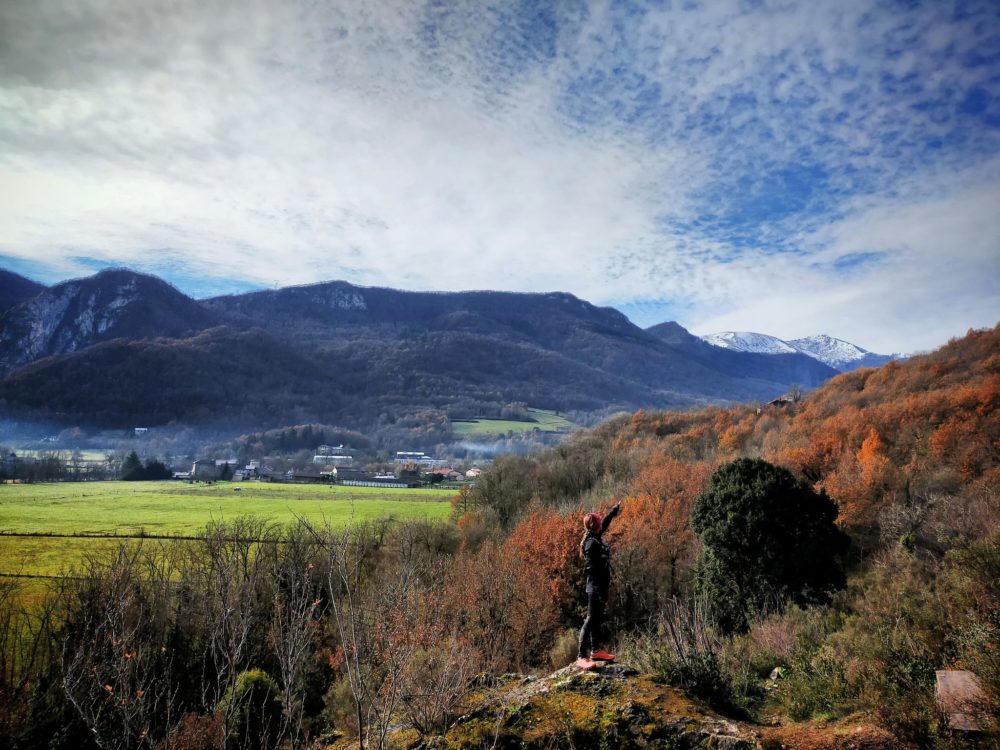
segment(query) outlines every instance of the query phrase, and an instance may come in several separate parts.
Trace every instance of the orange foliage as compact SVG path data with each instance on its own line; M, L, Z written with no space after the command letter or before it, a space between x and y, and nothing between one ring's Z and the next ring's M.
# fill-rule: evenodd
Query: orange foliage
M506 544L506 551L523 561L535 576L535 585L542 586L548 593L554 605L564 611L573 610L582 569L578 551L583 529L579 515L561 516L551 509L539 509L530 513L515 527Z
M540 576L509 543L501 546L489 540L476 551L463 551L457 556L442 598L442 605L448 608L450 621L455 623L464 640L483 658L484 663L491 671L500 672L525 668L543 660L559 621L559 613L548 588L539 585Z
M933 353L871 369L841 374L797 403L780 410L764 406L758 412L745 406L680 413L638 412L627 421L615 424L613 437L619 449L642 450L689 463L728 460L739 455L758 456L789 467L828 492L839 505L841 522L853 527L873 524L880 509L900 493L940 486L940 477L952 475L961 486L971 484L1000 464L1000 326L988 330L974 331Z
M687 584L696 553L696 540L689 523L694 501L707 482L713 466L705 462L686 463L664 455L654 455L642 467L628 488L621 515L609 532L608 539L614 549L614 563L618 579L625 584L618 597L626 614L633 609L652 611L666 600L679 593Z

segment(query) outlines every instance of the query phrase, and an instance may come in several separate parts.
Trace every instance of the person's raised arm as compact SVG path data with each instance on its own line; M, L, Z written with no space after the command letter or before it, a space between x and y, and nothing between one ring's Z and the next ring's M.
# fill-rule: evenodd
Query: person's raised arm
M620 514L621 508L621 504L619 501L608 513L603 520L601 531L601 535L608 529L612 521Z

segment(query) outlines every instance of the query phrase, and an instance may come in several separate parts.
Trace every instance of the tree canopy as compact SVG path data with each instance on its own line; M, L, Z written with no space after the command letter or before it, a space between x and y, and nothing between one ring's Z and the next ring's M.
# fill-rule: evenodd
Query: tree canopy
M823 491L818 492L786 469L759 459L741 458L717 469L696 501L692 515L692 525L702 544L702 551L698 561L696 587L719 626L729 632L745 630L756 614L777 609L790 600L800 604L828 601L828 592L843 586L845 581L840 559L848 548L848 537L836 526L837 508Z

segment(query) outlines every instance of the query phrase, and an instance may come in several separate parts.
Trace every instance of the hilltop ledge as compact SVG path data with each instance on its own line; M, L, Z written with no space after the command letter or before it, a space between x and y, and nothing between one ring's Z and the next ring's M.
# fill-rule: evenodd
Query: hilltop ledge
M697 705L676 689L658 684L623 665L608 665L593 672L581 672L571 665L542 677L504 675L496 686L483 689L471 695L462 714L443 737L421 738L413 731L400 731L393 738L394 744L409 749L486 747L505 748L604 747L628 749L662 748L718 750L749 750L761 747L758 738L746 726L720 717Z

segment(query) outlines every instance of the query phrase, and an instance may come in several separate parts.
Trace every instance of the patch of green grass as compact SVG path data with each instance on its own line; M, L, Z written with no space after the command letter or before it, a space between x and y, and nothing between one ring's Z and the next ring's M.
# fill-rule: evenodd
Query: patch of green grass
M176 536L194 536L210 522L228 520L244 515L262 516L280 524L302 517L313 522L337 525L386 517L444 519L449 515L452 490L428 489L400 489L244 482L237 483L189 484L173 481L155 482L96 482L0 485L0 533L88 535L98 534ZM97 551L103 540L79 538L0 537L0 573L53 574L64 568L63 562L75 563L89 550Z
M579 429L577 425L551 411L536 409L527 409L533 421L528 422L485 418L467 421L458 421L452 422L452 431L457 438L505 435L509 432L518 433L530 432L536 429L543 432L567 432Z
M91 555L98 555L120 543L121 540L102 538L72 537L25 537L0 535L0 575L54 576L70 572L84 559Z
M28 449L16 448L14 449L18 456L23 457L38 457L54 454L67 457L72 455L73 451L68 449L54 447L50 449ZM103 462L112 450L96 450L88 449L80 451L80 458L85 461L92 461Z

